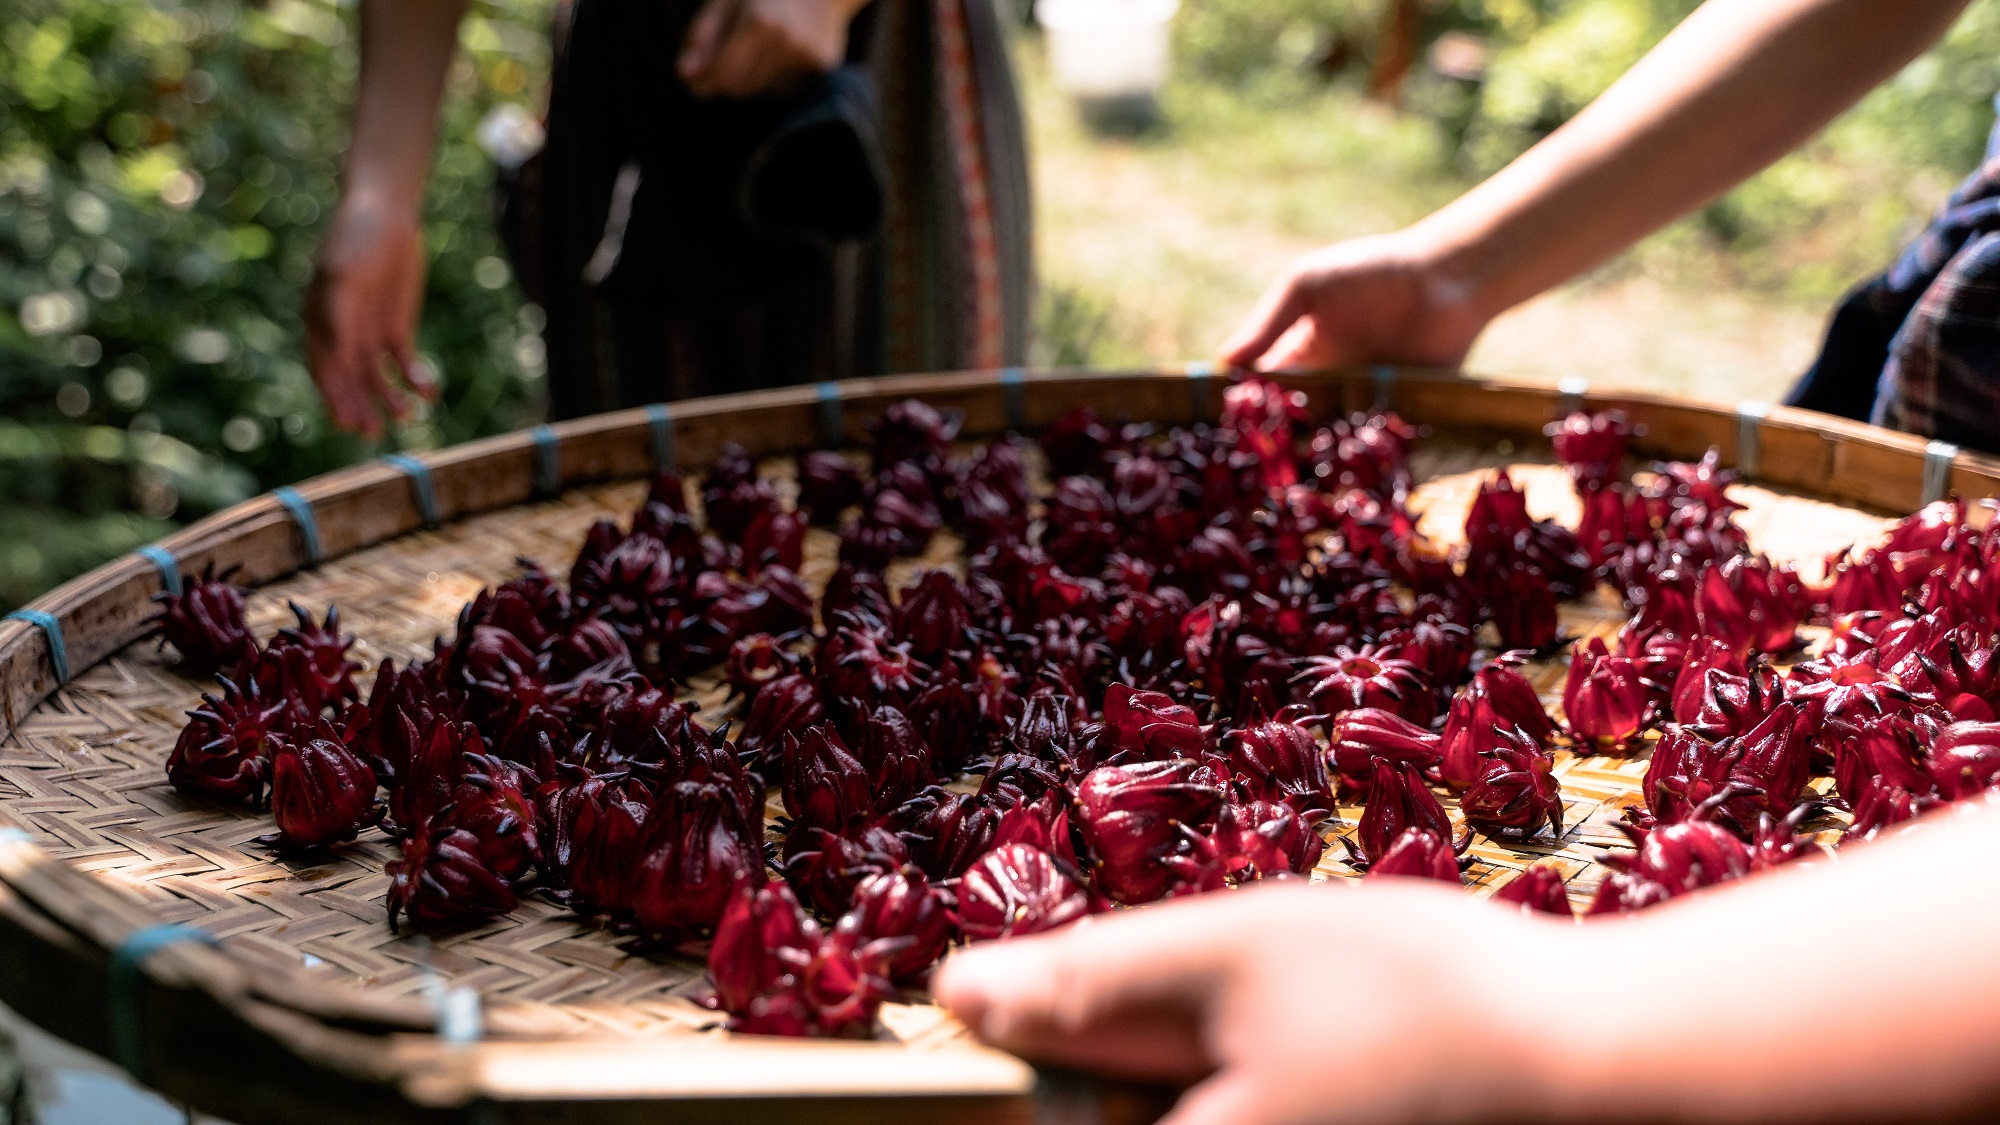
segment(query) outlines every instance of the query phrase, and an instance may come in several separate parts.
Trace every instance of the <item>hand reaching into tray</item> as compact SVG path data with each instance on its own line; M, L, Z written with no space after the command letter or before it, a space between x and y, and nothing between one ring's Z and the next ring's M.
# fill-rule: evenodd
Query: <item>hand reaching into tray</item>
M1701 7L1585 110L1492 177L1403 233L1338 244L1308 255L1277 281L1221 352L1232 365L1271 370L1372 362L1456 365L1487 323L1504 310L1607 260L1647 234L1702 205L1784 155L1935 41L1965 6L1965 0L1715 0Z
M1991 877L1992 843L2000 837L2000 806L1991 797L1841 853L1838 861L1807 863L1694 894L1642 913L1574 923L1527 915L1421 880L1380 880L1358 886L1271 885L1108 915L1046 935L974 947L945 961L932 992L987 1041L1032 1059L1134 1078L1194 1083L1168 1120L1171 1125L1302 1125L1309 1122L1704 1120L1715 1121L1972 1119L2000 1104L2000 971L1990 940L2000 929L2000 893Z

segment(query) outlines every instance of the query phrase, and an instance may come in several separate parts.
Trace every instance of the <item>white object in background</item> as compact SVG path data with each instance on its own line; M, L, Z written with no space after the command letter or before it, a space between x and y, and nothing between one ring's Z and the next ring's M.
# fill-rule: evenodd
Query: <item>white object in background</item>
M1036 0L1036 18L1047 33L1047 51L1056 88L1082 99L1115 99L1147 97L1158 93L1169 77L1171 20L1178 8L1178 0Z

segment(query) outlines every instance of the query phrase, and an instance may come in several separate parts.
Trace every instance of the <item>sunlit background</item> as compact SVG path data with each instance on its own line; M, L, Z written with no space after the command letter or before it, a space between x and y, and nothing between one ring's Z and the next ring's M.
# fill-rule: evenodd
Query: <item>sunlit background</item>
M301 361L298 297L329 207L355 65L353 6L316 0L9 0L0 11L0 565L4 608L229 502L382 451L329 431ZM1187 0L1172 22L1172 71L1151 112L1086 118L1052 79L1043 36L1023 3L1009 10L1033 133L1041 290L1037 361L1125 365L1206 356L1271 276L1294 254L1333 239L1392 228L1445 201L1571 115L1695 5L1681 0L1446 0L1404 8L1406 37L1385 0ZM1829 302L1884 261L1979 158L2000 80L2000 0L1979 0L1948 38L1800 153L1594 275L1504 317L1477 348L1473 369L1555 378L1572 374L1728 399L1776 395L1810 357ZM429 448L538 420L544 366L538 309L522 304L491 227L493 144L507 118L538 112L548 61L546 2L476 3L464 29L427 210L432 266L421 346L446 381L443 403L391 438L395 448Z

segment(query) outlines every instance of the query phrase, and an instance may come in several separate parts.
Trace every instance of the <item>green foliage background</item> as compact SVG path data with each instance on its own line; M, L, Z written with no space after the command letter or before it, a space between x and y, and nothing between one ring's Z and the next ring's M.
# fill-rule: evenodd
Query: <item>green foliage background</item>
M11 0L0 8L0 607L12 604L190 519L268 488L379 452L328 430L301 359L298 299L331 206L355 66L353 0ZM1811 144L1640 251L1669 277L1689 262L1726 262L1734 283L1793 300L1824 300L1881 264L1950 185L1978 162L2000 80L2000 0L1978 0L1946 39ZM426 211L432 266L420 346L444 378L444 401L390 439L398 449L448 443L532 422L543 397L539 314L514 291L492 227L492 163L476 143L477 123L503 102L535 109L546 70L549 0L477 0L463 32ZM1497 167L1585 104L1693 7L1693 0L1439 0L1426 6L1426 34L1471 33L1490 47L1483 81L1447 79L1418 68L1404 99L1409 124L1432 138L1414 146L1425 197L1448 194ZM1178 70L1169 108L1197 106L1222 121L1310 100L1327 85L1358 85L1384 0L1185 0L1176 26ZM1106 313L1091 301L1055 291L1044 302L1043 351L1067 361L1092 359ZM1363 45L1345 70L1327 65L1335 44Z
M11 0L0 17L0 578L0 602L9 605L189 520L270 487L351 462L375 451L327 427L302 359L298 299L331 206L354 70L354 11L322 0ZM444 376L444 401L391 437L399 449L452 442L524 424L537 412L542 360L535 311L521 309L491 227L491 162L473 140L480 117L501 101L531 102L547 64L546 3L478 6L465 26L425 218L433 259L420 347Z

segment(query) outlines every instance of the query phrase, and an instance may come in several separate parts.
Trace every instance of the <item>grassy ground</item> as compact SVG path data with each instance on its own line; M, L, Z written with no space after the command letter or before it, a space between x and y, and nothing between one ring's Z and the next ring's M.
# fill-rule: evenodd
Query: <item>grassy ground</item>
M1088 128L1047 78L1039 42L1030 35L1019 44L1036 170L1044 361L1112 363L1177 360L1209 355L1267 283L1295 254L1328 241L1397 227L1450 199L1466 186L1426 121L1388 111L1340 88L1319 89L1286 99L1252 99L1181 78L1168 87L1158 125L1133 135L1108 136ZM1745 279L1688 224L1662 234L1608 267L1500 317L1481 340L1467 365L1473 370L1554 379L1571 375L1727 400L1777 397L1813 357L1827 307Z

